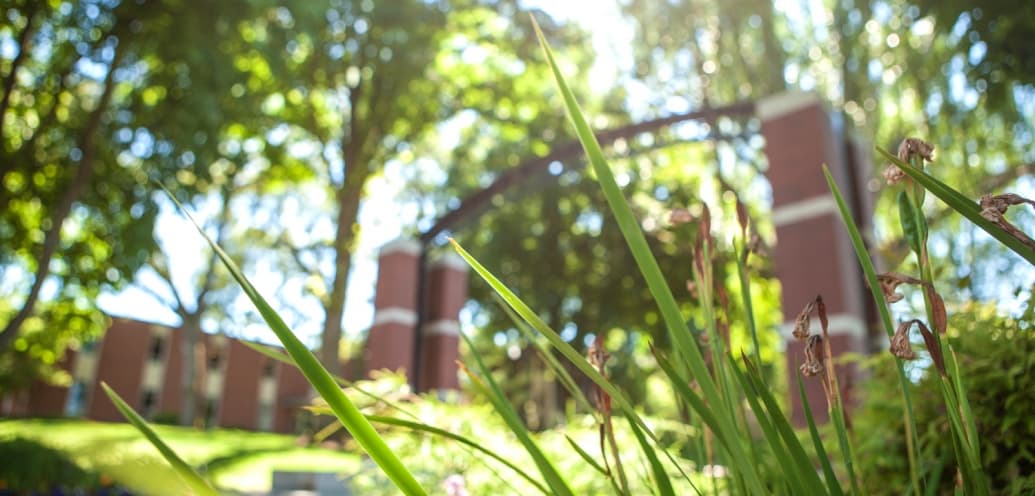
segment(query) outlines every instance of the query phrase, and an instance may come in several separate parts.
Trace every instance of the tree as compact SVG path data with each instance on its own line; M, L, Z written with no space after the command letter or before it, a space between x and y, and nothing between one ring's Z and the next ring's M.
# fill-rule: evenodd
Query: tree
M187 7L183 13L153 5L144 7L130 2L112 5L90 2L53 4L30 2L7 13L18 21L6 35L18 39L19 51L7 66L0 105L4 111L1 204L5 205L0 236L12 250L3 254L4 271L19 276L20 286L12 288L4 331L0 335L0 353L11 360L27 358L51 365L68 344L89 339L107 326L93 302L102 289L121 287L149 257L154 247L152 232L157 209L147 180L188 179L184 200L207 184L215 169L223 115L215 111L197 113L198 108L219 109L219 92L226 93L237 74L229 57L214 61L202 47L214 45L238 17L249 12L244 1ZM24 291L25 299L13 295Z

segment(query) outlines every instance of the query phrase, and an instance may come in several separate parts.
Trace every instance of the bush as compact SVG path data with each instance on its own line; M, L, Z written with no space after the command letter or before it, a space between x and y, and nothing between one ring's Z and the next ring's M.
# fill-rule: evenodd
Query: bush
M995 494L1031 494L1035 489L1035 418L1031 414L1035 408L1035 306L1029 301L1029 307L1018 320L995 315L993 308L970 305L955 314L951 322L948 340L956 351L979 433L982 451L982 464ZM874 375L863 387L863 401L856 417L856 437L865 489L868 494L902 494L908 491L909 481L901 399L895 394L887 394L897 388L897 377L889 353L868 361ZM938 494L952 493L955 476L955 462L948 423L936 378L928 367L913 390L913 402L920 438L920 458L926 478L938 478Z
M59 451L34 441L21 438L0 441L0 460L5 460L0 466L0 488L25 491L32 490L50 490L58 487L79 489L97 486L97 477L85 471Z

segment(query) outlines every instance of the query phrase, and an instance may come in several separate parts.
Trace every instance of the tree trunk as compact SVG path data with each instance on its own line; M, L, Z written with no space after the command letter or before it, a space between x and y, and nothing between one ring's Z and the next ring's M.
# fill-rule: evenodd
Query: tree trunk
M181 313L181 330L184 339L180 350L181 368L181 400L179 416L179 424L189 426L194 425L199 399L203 397L203 389L204 373L199 374L197 369L204 366L204 352L201 338L201 312ZM202 345L201 356L197 357L199 345Z
M332 374L340 374L339 348L342 332L342 321L346 300L348 274L351 268L351 253L354 237L354 229L357 222L359 203L365 177L360 181L347 181L338 194L338 209L336 235L334 244L335 258L335 270L333 275L332 290L325 304L325 319L323 332L321 337L320 360Z
M96 136L99 130L103 116L110 103L115 85L114 74L123 53L121 44L116 47L114 56L104 81L104 89L96 107L89 117L80 139L81 159L75 176L56 205L50 217L51 223L45 234L42 251L37 259L37 266L34 281L28 296L20 309L0 334L0 352L5 351L18 335L21 327L33 311L44 282L49 274L50 264L59 245L62 227L73 206L80 198L87 185L91 182L96 169Z
M179 312L181 316L184 343L181 352L181 392L182 400L179 418L181 425L197 425L197 416L198 406L206 403L204 386L207 372L207 351L201 324L202 318L207 308L207 295L212 290L214 282L214 273L219 257L213 252L209 256L206 272L196 297L193 311L187 312L180 303ZM225 244L227 229L231 217L230 204L234 191L233 181L236 176L236 171L228 177L227 184L222 190L222 199L217 228L216 243L221 246ZM170 278L168 283L172 291L176 291Z

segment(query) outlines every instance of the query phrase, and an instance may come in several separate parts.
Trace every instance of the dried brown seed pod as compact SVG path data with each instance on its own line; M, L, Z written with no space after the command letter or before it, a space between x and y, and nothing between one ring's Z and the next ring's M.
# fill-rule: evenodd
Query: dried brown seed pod
M911 346L908 337L909 331L914 321L908 321L900 323L895 333L891 339L890 348L890 352L895 356L907 360L915 359L916 355Z
M815 306L815 301L810 301L797 316L795 320L795 325L792 334L797 340L804 340L810 337L810 316Z
M804 350L805 354L805 361L799 369L804 377L811 377L823 372L824 368L822 356L820 349L822 342L822 337L818 335L813 335L808 337Z
M890 272L891 273L878 274L877 279L883 293L888 303L894 303L903 299L903 295L896 292L898 286L905 283L909 284L920 285L925 284L922 280L898 273Z

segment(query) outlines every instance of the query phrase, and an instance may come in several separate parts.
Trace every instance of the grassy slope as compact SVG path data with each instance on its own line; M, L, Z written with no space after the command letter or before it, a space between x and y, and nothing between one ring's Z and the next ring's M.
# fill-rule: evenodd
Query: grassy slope
M272 470L300 470L350 473L359 469L359 459L356 455L313 448L297 448L293 436L232 430L200 431L188 428L156 425L156 430L186 461L207 471L207 475L221 490L250 491L270 490ZM32 420L0 420L0 439L19 437L32 439L67 453L83 468L111 476L116 482L142 494L182 494L185 488L172 470L161 458L155 449L128 424L114 424L75 420Z

